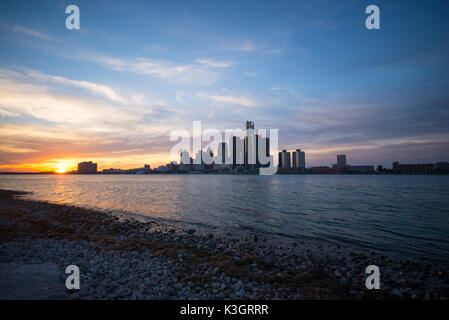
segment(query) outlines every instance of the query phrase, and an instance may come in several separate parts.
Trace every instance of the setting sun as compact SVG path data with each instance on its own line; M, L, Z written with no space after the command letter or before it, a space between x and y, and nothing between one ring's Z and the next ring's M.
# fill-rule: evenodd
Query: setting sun
M58 173L66 173L67 171L67 164L65 163L60 162L57 166L59 168L55 171Z

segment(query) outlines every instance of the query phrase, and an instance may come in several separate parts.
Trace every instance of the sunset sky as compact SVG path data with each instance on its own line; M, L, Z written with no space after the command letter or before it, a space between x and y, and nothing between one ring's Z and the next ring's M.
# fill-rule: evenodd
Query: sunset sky
M72 170L80 160L98 161L99 169L114 167L125 168L142 167L146 162L153 167L168 161L171 147L170 132L178 127L192 131L192 121L201 120L204 128L242 128L245 120L255 121L257 128L279 128L279 149L304 149L307 165L331 165L339 152L347 154L349 164L365 164L391 166L392 162L426 162L449 161L449 1L441 1L215 1L2 1L0 7L0 171ZM376 3L381 9L381 30L365 29L365 7ZM81 30L67 30L65 9L68 4L78 4L81 14Z

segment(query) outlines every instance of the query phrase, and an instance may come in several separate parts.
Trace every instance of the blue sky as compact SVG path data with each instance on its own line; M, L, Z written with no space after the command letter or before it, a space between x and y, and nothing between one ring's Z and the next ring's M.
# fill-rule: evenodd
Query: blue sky
M201 120L204 128L242 128L244 120L254 120L257 128L279 128L279 148L306 150L307 165L328 165L336 160L336 153L347 153L349 163L391 166L391 161L424 162L449 161L449 26L448 1L113 1L1 1L0 9L0 170L52 167L65 160L71 165L82 158L98 161L101 167L131 167L149 163L155 165L166 161L171 147L169 140L171 129L178 128L192 129L192 120ZM65 7L70 4L78 4L81 14L81 30L65 29ZM381 30L365 29L365 8L372 3L378 5L381 13Z

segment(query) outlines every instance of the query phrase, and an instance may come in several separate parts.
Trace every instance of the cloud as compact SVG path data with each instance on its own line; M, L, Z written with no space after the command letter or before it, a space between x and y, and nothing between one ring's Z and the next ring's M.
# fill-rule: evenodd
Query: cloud
M152 104L141 94L135 94L125 99L112 89L106 86L90 82L73 80L57 76L52 76L33 71L29 71L23 74L7 70L0 70L0 105L1 115L10 117L26 115L37 119L60 124L64 123L73 126L87 128L93 128L98 131L106 131L113 132L131 123L135 125L158 108L163 107L163 103L159 104ZM61 93L60 88L53 85L61 85L72 87L79 87L99 95L100 99L74 93Z
M255 52L261 49L261 47L250 40L245 40L241 41L233 41L222 46L221 48L224 50L228 51L232 51L251 52Z
M108 133L94 133L82 130L75 131L71 128L62 126L52 127L40 125L20 124L5 124L0 127L0 171L27 171L55 170L55 164L63 160L71 164L75 167L76 163L87 159L99 162L100 168L116 166L123 168L130 167L142 167L144 163L153 163L165 158L168 153L166 149L166 132L148 134L142 131L138 136L128 133L119 132L112 135Z
M125 103L126 99L122 98L117 91L107 86L86 81L73 80L69 79L59 76L46 75L36 71L30 71L28 74L29 76L38 80L45 81L49 81L60 84L82 88L87 90L93 93L103 96L112 101L121 103Z
M16 117L21 116L17 113L11 112L0 108L0 116L3 117Z
M208 59L197 59L196 62L202 64L206 64L212 67L223 68L224 68L228 67L232 65L232 62L228 61L215 61Z
M331 30L336 28L336 26L328 21L324 20L316 19L313 19L306 21L306 23L313 26Z
M30 28L20 25L15 25L9 28L9 29L15 32L17 32L29 35L30 36L38 38L49 41L52 40L54 40L54 38L46 34Z
M449 143L449 114L447 110L447 99L438 98L429 92L429 97L421 92L417 94L410 93L407 97L394 93L394 98L387 95L375 95L371 94L369 98L340 97L318 98L306 98L299 96L298 106L273 109L268 106L262 107L263 113L274 125L282 123L279 134L279 144L280 148L294 149L299 148L304 149L315 165L323 164L329 165L337 153L347 153L353 164L382 164L390 167L393 161L398 160L406 162L423 162L448 161L448 151L443 148Z
M211 99L216 102L223 104L229 104L240 105L248 107L252 107L257 106L257 103L253 100L249 98L241 96L220 95L215 95L208 97Z
M257 74L250 72L242 72L242 74L244 74L246 76L254 78L257 77Z
M293 88L289 87L273 87L269 88L269 90L276 94L287 93L297 98L300 98L300 96Z
M18 72L0 69L0 113L3 118L0 127L0 170L36 170L51 169L58 159L68 159L73 162L89 159L99 161L101 166L138 167L146 163L153 163L163 161L168 157L170 144L169 139L170 131L185 121L188 125L190 121L178 117L178 111L169 108L164 101L155 102L147 99L145 95L139 93L123 96L127 103L122 103L107 86L48 75L35 71ZM70 88L78 88L94 93L94 97L86 96L85 92L70 92ZM16 117L13 121L8 118Z
M226 62L215 62L211 60L201 60L201 62L182 64L168 61L144 58L119 58L93 54L81 54L77 57L84 59L88 59L115 71L129 72L139 74L165 79L179 83L207 86L211 85L220 79L221 75L216 69L229 66Z

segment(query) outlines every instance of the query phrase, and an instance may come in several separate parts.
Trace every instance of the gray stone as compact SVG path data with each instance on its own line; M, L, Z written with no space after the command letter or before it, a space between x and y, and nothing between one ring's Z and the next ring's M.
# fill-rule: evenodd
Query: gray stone
M69 294L64 284L60 279L61 272L54 263L30 264L24 264L6 263L0 265L0 300L9 300L13 299L26 300L64 299L69 299Z

